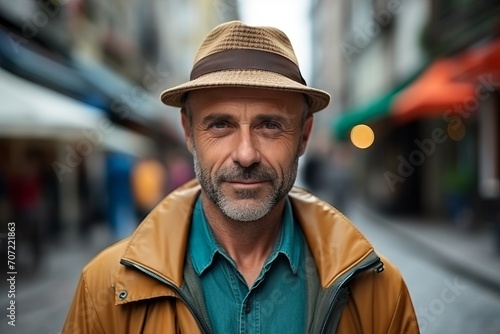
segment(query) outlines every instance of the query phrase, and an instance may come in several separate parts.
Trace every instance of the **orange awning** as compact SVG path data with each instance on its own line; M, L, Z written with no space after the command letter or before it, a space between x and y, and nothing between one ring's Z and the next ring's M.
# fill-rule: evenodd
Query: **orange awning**
M441 58L434 61L425 72L395 98L392 107L396 121L405 122L420 118L445 114L461 113L465 111L469 113L479 105L480 99L478 95L478 88L485 82L496 83L500 82L500 38L477 48L471 48L454 57L448 58Z
M483 46L467 50L457 57L457 61L461 64L463 73L458 78L458 79L462 78L477 81L480 76L485 76L492 75L492 80L496 82L500 81L500 38L499 38Z
M460 67L457 61L446 59L438 59L411 85L396 97L392 106L394 116L397 121L406 122L418 118L433 116L441 114L446 111L453 111L463 105L469 97L474 97L475 91L475 85L470 81L456 81L452 79L461 74Z

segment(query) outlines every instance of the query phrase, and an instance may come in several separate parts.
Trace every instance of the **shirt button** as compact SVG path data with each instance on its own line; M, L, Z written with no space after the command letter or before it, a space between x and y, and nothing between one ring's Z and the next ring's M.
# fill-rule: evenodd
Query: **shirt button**
M245 308L245 310L246 314L250 313L251 309L250 304L251 303L247 302Z

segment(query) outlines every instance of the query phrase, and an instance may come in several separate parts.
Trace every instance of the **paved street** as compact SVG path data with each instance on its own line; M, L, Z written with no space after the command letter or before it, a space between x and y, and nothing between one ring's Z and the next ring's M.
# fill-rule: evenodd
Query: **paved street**
M487 289L468 278L448 268L441 260L419 244L401 235L390 225L371 220L357 210L351 210L348 215L372 242L378 251L383 254L399 267L407 283L413 299L422 334L440 334L444 333L457 334L470 334L474 333L489 334L500 334L500 292Z
M103 228L97 228L92 235L92 242L88 243L81 240L71 242L67 241L64 245L57 247L48 246L45 259L38 274L32 276L19 270L16 283L16 316L15 327L8 325L9 319L2 315L0 325L0 333L5 334L15 333L24 334L55 334L60 332L64 320L74 293L81 269L94 255L108 243L108 235ZM0 293L1 309L6 310L8 289L2 283Z
M398 233L391 225L374 221L358 210L352 210L348 215L368 237L374 244L376 248L398 266L406 280L413 298L423 334L449 333L454 334L496 334L500 333L500 292L485 288L469 278L452 270L426 249ZM59 333L75 289L80 270L87 261L108 243L106 233L98 229L94 234L92 245L81 242L66 243L62 248L50 248L41 272L33 278L19 273L16 285L16 327L7 326L8 319L4 315L0 324L0 333L45 334L54 334ZM5 311L7 304L7 288L2 283L0 296L1 308Z

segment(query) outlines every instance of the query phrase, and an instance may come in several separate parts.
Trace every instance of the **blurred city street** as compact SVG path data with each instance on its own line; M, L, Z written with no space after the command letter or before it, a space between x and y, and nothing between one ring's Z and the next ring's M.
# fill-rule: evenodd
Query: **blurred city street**
M491 282L487 273L481 273L474 265L486 265L490 259L492 275L498 275L500 271L500 255L494 253L492 243L485 233L477 233L476 238L482 242L476 243L466 242L450 229L442 225L424 227L407 220L392 220L375 214L358 202L349 206L348 216L373 243L377 250L399 267L409 287L423 334L439 334L443 333L464 334L476 333L487 334L500 334L500 281ZM110 242L110 233L101 225L97 225L92 231L87 242L75 240L56 247L48 245L47 255L38 273L30 276L19 273L16 298L17 310L16 327L10 327L5 319L0 324L0 333L47 334L59 333L74 292L80 271L89 259ZM0 301L3 308L6 304L6 295L2 293ZM461 257L462 265L457 265L454 261ZM442 238L443 233L449 236Z
M309 86L329 92L332 101L323 111L314 114L313 130L300 162L297 183L344 212L377 248L401 270L412 295L422 334L500 334L500 2L496 0L468 1L430 0L299 0L218 0L40 0L0 1L0 275L0 334L59 334L74 293L82 267L104 247L131 234L139 222L166 195L195 176L181 122L180 109L165 105L159 98L163 91L189 79L195 53L204 36L219 23L236 20L279 28L290 37L300 65L300 74ZM9 308L15 300L15 327L9 325ZM15 254L8 247L8 238L15 239Z

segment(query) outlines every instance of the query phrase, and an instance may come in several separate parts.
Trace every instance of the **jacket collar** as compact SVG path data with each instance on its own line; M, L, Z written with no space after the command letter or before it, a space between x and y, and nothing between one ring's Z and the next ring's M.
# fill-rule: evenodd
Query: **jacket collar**
M374 252L373 247L360 231L339 211L327 203L321 200L305 190L295 187L290 191L290 196L295 217L301 226L311 253L313 257L318 270L318 274L322 287L330 287L334 281L361 262Z
M197 181L193 180L167 196L143 221L129 239L122 258L122 262L133 264L146 270L155 277L169 282L178 289L183 283L183 272L192 212L196 200L200 192L200 187ZM296 220L300 224L317 268L322 287L328 287L338 278L373 252L373 248L360 232L339 211L302 189L293 188L289 195ZM176 295L165 284L137 272L132 273L133 269L123 266L119 271L115 285L117 296L122 288L128 291L127 302L160 296ZM129 278L132 274L134 279Z

